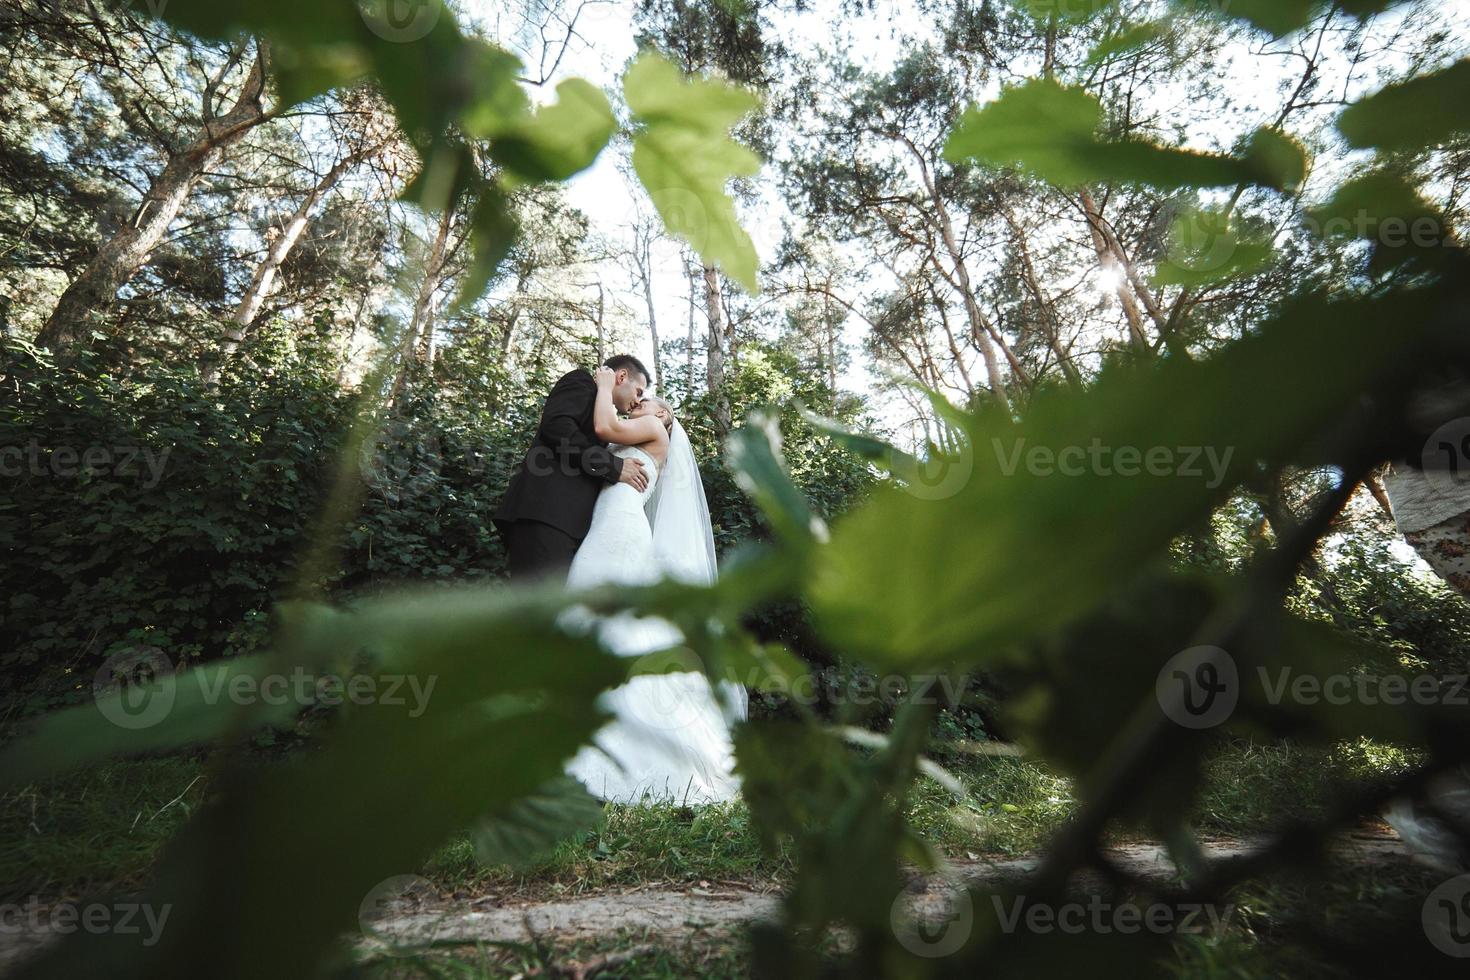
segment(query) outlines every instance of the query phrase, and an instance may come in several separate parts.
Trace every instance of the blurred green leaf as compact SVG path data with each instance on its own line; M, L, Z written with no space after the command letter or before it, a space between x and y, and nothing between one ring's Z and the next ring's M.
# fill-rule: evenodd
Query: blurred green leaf
M675 67L656 53L644 52L627 71L622 83L635 130L632 165L671 234L686 240L707 264L716 265L751 293L757 290L758 257L750 238L739 225L734 203L724 189L730 177L755 175L762 161L755 153L728 137L731 128L759 105L758 97L744 89L718 81L702 79L683 80Z
M501 865L520 870L531 867L563 841L582 831L596 828L605 819L602 804L578 781L569 777L559 777L478 822L472 833L477 856L487 864Z
M560 594L463 587L442 592L388 597L368 602L336 626L311 618L301 644L351 650L369 647L380 657L378 669L415 681L428 695L413 713L379 698L359 703L309 755L264 769L246 763L216 776L217 797L167 849L145 901L173 909L163 941L150 948L119 934L78 933L37 962L34 968L50 975L73 975L101 968L113 976L176 976L167 967L210 962L215 977L252 978L308 974L323 963L340 936L357 927L359 911L385 879L414 872L445 839L562 776L564 764L604 721L595 698L624 677L624 664L588 638L567 637L555 624ZM237 937L227 956L220 956L222 937Z
M936 499L896 488L879 490L870 505L845 517L834 529L831 546L817 552L811 594L815 615L830 638L878 667L994 663L1019 639L1061 625L1121 585L1120 576L1160 559L1170 539L1202 518L1261 460L1279 463L1304 450L1318 432L1416 357L1434 316L1404 311L1428 300L1411 293L1395 295L1391 313L1377 302L1297 301L1271 324L1206 362L1167 361L1155 368L1117 371L1086 392L1050 392L1034 401L1024 422L1014 423L992 411L970 422L975 466L968 479ZM894 555L928 555L895 574ZM1237 396L1239 379L1251 378L1253 398L1244 404Z
M1279 38L1307 24L1315 9L1323 5L1322 0L1232 0L1228 3L1222 4L1209 0L1183 0L1183 5L1204 9L1246 21L1252 25Z
M986 106L967 108L946 142L943 156L954 163L970 158L995 167L1016 166L1054 183L1067 185L1097 181L1133 181L1168 189L1190 186L1207 187L1245 183L1277 188L1291 187L1292 179L1306 170L1304 150L1278 134L1257 135L1245 159L1168 147L1138 139L1106 140L1098 135L1104 118L1099 100L1079 87L1068 87L1045 77L1009 88Z
M1271 243L1259 237L1243 236L1239 224L1232 215L1206 209L1185 209L1176 214L1167 232L1165 253L1160 259L1151 277L1154 284L1199 286L1257 272L1268 262L1272 254Z
M479 298L515 242L518 230L505 193L493 184L486 183L481 188L470 218L468 237L472 250L473 259L464 275L455 308L460 309Z
M1376 147L1389 150L1429 148L1470 129L1465 109L1470 102L1470 58L1437 72L1418 76L1390 86L1360 100L1343 111L1338 120L1338 128L1350 145L1357 147Z
M1161 24L1151 22L1134 25L1116 34L1111 35L1096 45L1089 54L1086 63L1090 65L1098 65L1113 57L1131 52L1146 46L1163 35L1164 29Z
M802 493L791 481L780 455L780 434L777 420L772 416L759 412L751 412L745 425L731 433L727 447L727 461L737 485L755 501L778 538L788 545L802 546L827 537L826 525L811 509Z
M580 79L568 79L557 86L558 102L539 108L533 115L497 130L491 145L491 156L517 178L529 181L564 180L591 165L616 130L616 120L605 95L593 85Z

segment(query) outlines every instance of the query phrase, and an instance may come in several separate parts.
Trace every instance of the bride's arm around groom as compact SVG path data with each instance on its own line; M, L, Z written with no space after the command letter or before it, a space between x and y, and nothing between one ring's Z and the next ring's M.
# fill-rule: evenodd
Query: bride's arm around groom
M521 581L552 575L563 576L589 526L597 495L603 486L624 481L641 490L647 481L640 462L615 457L594 432L593 413L597 389L591 373L579 368L565 374L547 396L534 440L510 480L493 520L507 546L511 579ZM620 393L629 401L647 384L646 373L632 357L629 364L618 364L626 355L607 361L619 374Z

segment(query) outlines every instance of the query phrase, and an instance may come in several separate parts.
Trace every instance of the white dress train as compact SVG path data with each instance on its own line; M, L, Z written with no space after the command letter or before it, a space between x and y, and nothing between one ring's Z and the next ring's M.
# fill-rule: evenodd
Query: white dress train
M602 695L599 703L615 717L568 764L568 771L600 799L625 803L654 800L701 804L728 801L739 794L729 725L744 716L744 692L728 691L723 709L704 673L686 671L632 677L627 683ZM606 584L649 584L664 575L655 554L653 534L645 508L660 475L653 457L638 447L616 446L614 454L642 461L650 483L642 493L623 483L609 485L599 493L589 531L575 555L567 580L568 589L579 590ZM621 614L597 620L595 626L605 647L620 656L636 658L678 646L683 635L668 621ZM685 651L691 665L696 665L692 653ZM654 663L668 663L663 654Z

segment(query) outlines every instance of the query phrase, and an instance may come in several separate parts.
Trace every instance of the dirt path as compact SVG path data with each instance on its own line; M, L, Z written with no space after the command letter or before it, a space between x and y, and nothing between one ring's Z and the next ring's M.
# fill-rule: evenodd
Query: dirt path
M658 886L600 892L562 900L509 900L492 896L468 900L444 899L426 879L407 876L387 881L363 902L361 951L367 955L393 948L438 944L550 941L573 942L636 934L668 944L732 934L748 923L777 915L781 898L772 882L720 882L692 887ZM1344 863L1362 866L1407 858L1405 847L1391 831L1364 829L1337 838L1333 848ZM952 861L953 878L972 884L1020 878L1037 868L1039 856ZM1163 847L1151 842L1115 846L1109 853L1117 865L1139 877L1157 879L1170 877L1176 872ZM0 973L5 973L59 937L49 926L15 928L0 929ZM921 919L943 911L947 888L934 876L916 876L907 896L911 911ZM1213 839L1203 843L1212 860L1249 854L1261 844L1259 840Z
M428 943L492 941L527 942L537 939L580 940L611 936L619 932L639 932L669 940L685 939L694 935L734 931L746 923L776 916L780 899L774 888L726 884L692 888L660 887L601 893L556 901L486 903L441 902L427 896L387 897L364 929L383 943L413 945ZM1333 847L1345 863L1363 865L1407 858L1403 845L1393 834L1364 830L1340 837ZM1118 867L1145 878L1161 879L1173 876L1176 870L1162 845L1143 843L1120 845L1109 852ZM1023 876L1038 867L1040 857L951 862L956 876L968 883L991 882ZM1261 842L1249 840L1219 839L1204 842L1206 855L1215 860L1250 854ZM914 888L913 902L922 917L925 907L939 901L939 892L924 885Z

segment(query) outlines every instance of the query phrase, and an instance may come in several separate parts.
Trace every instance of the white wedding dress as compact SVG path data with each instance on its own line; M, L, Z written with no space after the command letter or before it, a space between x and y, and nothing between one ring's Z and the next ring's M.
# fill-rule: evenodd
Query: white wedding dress
M691 650L679 647L683 635L667 620L621 614L593 622L604 646L622 657L651 657L648 666L660 668L676 660L696 669L631 677L627 683L602 695L599 703L615 717L568 764L568 771L599 798L624 804L653 800L698 804L728 801L739 794L729 726L745 718L746 698L743 688L722 681L723 707ZM614 446L616 456L642 461L650 485L641 493L623 482L604 487L597 499L589 531L575 555L567 580L568 589L579 590L609 584L645 585L665 577L700 580L713 577L713 542L709 541L709 562L678 560L701 551L690 538L701 533L696 521L673 530L667 520L661 525L665 538L677 535L677 540L658 543L646 507L655 497L661 473L652 456L638 447ZM681 451L680 484L691 482L683 468L694 464L686 437L677 425L669 462L675 462L675 449ZM697 493L708 535L708 516L695 467L691 487L666 488L663 495ZM687 510L682 495L677 506L662 505L666 517Z

